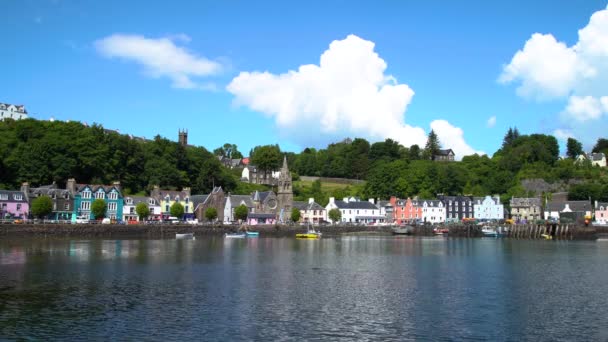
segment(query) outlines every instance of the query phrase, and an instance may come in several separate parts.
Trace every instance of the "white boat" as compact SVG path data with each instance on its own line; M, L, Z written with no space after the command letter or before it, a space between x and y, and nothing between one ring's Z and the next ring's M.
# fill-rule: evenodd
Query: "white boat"
M195 239L194 234L195 233L176 233L176 239L190 239L194 240Z
M225 238L245 238L247 236L246 233L226 233L225 236Z
M412 234L414 229L412 226L406 225L404 226L397 226L392 228L392 234L395 235L410 235Z
M482 226L482 232L484 236L489 237L497 237L497 234L496 229L488 226L484 226L483 228Z

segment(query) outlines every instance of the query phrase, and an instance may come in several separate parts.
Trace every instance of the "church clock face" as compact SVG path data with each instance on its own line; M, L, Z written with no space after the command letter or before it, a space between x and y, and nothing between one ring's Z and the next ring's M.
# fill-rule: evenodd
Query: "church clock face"
M271 209L275 209L277 206L277 201L274 199L270 199L268 202L268 204Z

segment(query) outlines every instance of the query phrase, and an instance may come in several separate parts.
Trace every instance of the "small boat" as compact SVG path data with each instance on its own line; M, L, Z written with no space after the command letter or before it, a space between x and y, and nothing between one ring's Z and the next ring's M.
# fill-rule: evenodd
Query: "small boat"
M250 231L246 231L246 236L249 237L257 237L259 236L259 232Z
M449 229L447 228L435 228L433 231L434 234L440 236L448 235L449 231Z
M225 238L244 238L246 237L246 233L226 233L225 236Z
M411 226L405 225L407 226L401 226L393 227L392 230L392 234L395 235L411 235L413 232L414 228Z
M497 237L497 233L495 228L487 227L489 226L485 226L483 227L482 228L482 232L485 237Z
M176 239L190 239L194 240L195 239L194 234L195 233L176 233Z
M320 231L316 231L309 225L306 233L300 233L296 234L296 238L299 239L317 239L321 238L322 233Z
M541 237L547 240L551 240L553 239L552 235L548 234L541 234Z

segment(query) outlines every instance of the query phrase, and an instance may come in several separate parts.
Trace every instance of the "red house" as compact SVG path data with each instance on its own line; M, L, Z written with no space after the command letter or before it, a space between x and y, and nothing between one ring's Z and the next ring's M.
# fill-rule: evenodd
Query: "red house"
M390 201L394 208L394 222L397 224L406 224L413 223L418 220L422 220L422 208L421 204L416 198L413 200L409 198L405 199L398 199L393 196Z

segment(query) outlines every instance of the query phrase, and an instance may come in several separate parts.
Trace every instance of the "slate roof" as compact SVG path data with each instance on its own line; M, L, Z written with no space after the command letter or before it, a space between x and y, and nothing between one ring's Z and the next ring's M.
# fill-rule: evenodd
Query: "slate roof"
M587 211L591 211L591 203L588 201L553 201L548 203L547 208L548 211L555 211L560 212L564 210L567 203L572 211L581 211L579 212Z
M27 114L27 112L24 106L24 105L11 105L13 106L16 108L17 112L19 112ZM7 108L12 104L4 103L0 103L0 105L4 105L6 109Z
M159 197L160 199L164 199L168 194L172 200L173 199L177 197L175 196L179 196L181 200L182 199L189 197L187 192L183 191L169 190L164 190L160 189L162 190L158 190Z
M591 153L591 160L596 161L600 161L605 158L605 157L604 153Z
M540 207L541 203L540 198L533 197L531 198L515 198L515 197L510 200L510 206L513 207L532 207L537 206L535 207Z
M293 207L294 207L302 211L319 210L326 210L322 206L315 202L311 203L302 201L293 201Z
M77 192L79 192L83 191L85 187L87 187L91 188L92 192L97 192L101 187L106 193L112 191L110 190L115 189L120 193L121 193L120 189L117 188L113 185L103 185L83 184L77 184L76 186Z
M36 197L45 195L50 197L61 198L67 198L71 200L72 196L68 189L58 189L54 183L50 185L46 185L35 188L30 188L27 194L31 197Z
M209 197L209 195L194 195L190 196L190 201L192 202L194 207L196 208L201 204L205 203Z
M596 204L598 204L595 209L598 210L603 207L605 209L603 210L608 210L608 202L599 202Z
M139 196L126 196L125 199L126 200L130 198L134 201L133 202L132 205L136 205L143 202L149 205L149 201L151 198L154 202L155 203L154 206L158 206L160 205L153 197Z
M255 191L252 196L253 197L253 201L256 201L263 202L266 198L272 192L268 191L263 192Z
M454 155L454 153L452 149L440 149L436 155L444 156L453 155Z
M247 195L230 195L231 203L233 208L238 206L242 203L244 203L247 207L251 208L254 207L251 196Z
M341 200L336 200L335 202L336 206L340 209L367 209L378 210L378 208L373 204L367 201L359 201L345 202Z
M27 203L27 200L25 195L23 192L19 191L0 190L0 195L5 195L9 196L7 200L1 200L5 202L7 201L10 202L23 203ZM21 195L21 200L14 199L16 195Z
M442 201L438 200L419 200L422 205L424 205L424 202L426 202L428 207L439 207L439 204L442 204L442 208L443 206Z

